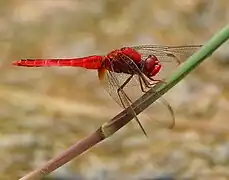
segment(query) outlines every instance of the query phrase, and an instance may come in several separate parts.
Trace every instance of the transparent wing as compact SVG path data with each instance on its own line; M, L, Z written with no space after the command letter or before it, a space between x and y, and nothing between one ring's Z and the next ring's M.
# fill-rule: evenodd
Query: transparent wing
M107 71L104 79L102 82L105 89L116 102L122 107L123 107L117 92L119 87L132 75L130 75L122 73L116 73L111 71ZM135 101L143 94L140 88L140 83L139 83L137 75L134 75L132 79L130 81L123 89L128 97L129 98L134 102ZM114 77L116 77L117 81L117 83L115 82ZM124 104L127 105L127 103Z
M140 84L139 80L137 75L134 75L132 79L130 81L123 89L123 90L126 94L124 96L121 92L122 103L119 96L117 92L118 88L130 77L130 75L122 73L117 73L110 71L108 71L105 76L104 80L102 82L105 89L110 95L122 108L126 108L130 106L133 102L140 98L144 93L141 91ZM172 127L170 126L174 124L174 118L172 113L171 115L171 109L170 105L168 108L168 103L162 98L160 98L160 99L156 101L157 102L151 105L138 116L140 120L141 123L146 131L147 134L150 134L150 131L154 128L167 128ZM115 76L118 82L119 83L115 83L114 76ZM130 98L131 102L127 100ZM128 95L128 98L124 97ZM123 105L124 102L124 107Z
M162 69L160 71L154 78L155 79L164 79L168 77L180 63L184 62L184 61L198 50L202 45L197 45L177 46L169 46L151 45L144 45L140 46L133 46L132 48L139 52L141 55L143 60L147 58L149 55L153 55L156 56L162 65Z

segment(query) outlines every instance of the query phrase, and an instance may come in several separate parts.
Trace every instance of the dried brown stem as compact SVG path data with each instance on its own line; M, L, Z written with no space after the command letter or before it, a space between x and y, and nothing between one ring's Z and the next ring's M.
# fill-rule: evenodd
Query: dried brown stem
M46 163L45 165L29 173L20 179L21 180L34 180L39 179L44 176L55 170L71 160L84 152L90 148L104 139L104 137L100 129L98 129L98 130L84 139L79 142L76 143L69 148L67 150L60 154L55 158L54 158Z

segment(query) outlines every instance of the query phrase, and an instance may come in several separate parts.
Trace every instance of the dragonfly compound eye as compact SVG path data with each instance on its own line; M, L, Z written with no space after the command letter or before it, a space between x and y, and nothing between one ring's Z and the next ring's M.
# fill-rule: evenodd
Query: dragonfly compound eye
M161 65L156 56L152 55L151 55L147 57L144 64L143 70L144 74L145 74L149 77L155 76L160 70L161 69Z
M141 56L137 51L132 48L128 47L125 47L120 49L121 53L122 53L132 59L135 63L139 63L141 60Z

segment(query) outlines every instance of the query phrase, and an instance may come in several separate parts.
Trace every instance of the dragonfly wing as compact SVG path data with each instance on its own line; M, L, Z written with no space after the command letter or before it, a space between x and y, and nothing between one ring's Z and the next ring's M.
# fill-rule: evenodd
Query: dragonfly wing
M123 102L125 103L125 107L123 107L123 105L121 102L117 92L120 87L131 75L126 74L116 73L111 71L107 71L102 82L103 85L105 89L116 102L123 108L127 107L129 105L128 102ZM138 99L143 93L142 93L137 92L140 90L140 84L138 80L136 75L134 75L132 79L130 81L123 89L124 92L125 90L125 93L131 101L134 101ZM114 76L115 78L117 80L114 80ZM133 88L132 90L130 89ZM136 96L137 93L138 95Z
M137 46L131 47L140 53L142 57L143 60L147 58L149 55L153 55L157 57L160 62L162 66L161 70L160 71L154 78L157 79L164 79L168 77L177 67L179 64L183 62L200 48L203 45L199 45L179 46L169 46L151 45L145 45L141 46Z
M128 107L135 101L141 97L144 93L141 91L140 84L139 80L137 75L134 75L134 76L130 81L124 88L123 90L125 94L121 93L121 97L124 104L124 107L117 93L118 88L121 86L130 75L112 72L107 72L102 82L105 89L116 102L124 109ZM140 114L139 117L140 121L147 133L148 134L155 128L169 128L173 127L175 123L175 119L173 111L171 107L167 101L161 97L161 98L151 105ZM115 76L118 82L118 84L114 82L113 77ZM131 102L127 99L131 99ZM125 97L128 96L128 98Z
M186 58L190 56L198 50L202 45L196 45L178 46L169 46L151 45L144 45L140 46L133 46L132 48L140 52L143 56L147 57L148 55L153 54L156 56L171 56L169 55L175 56L182 62L186 60ZM160 60L163 61L163 60L164 59Z
M151 132L153 128L154 129L162 128L171 129L175 126L175 115L173 110L169 103L162 97L161 96L158 100L145 109L143 113L140 114L141 121L144 127L146 127L146 131L149 135L150 133L148 132Z

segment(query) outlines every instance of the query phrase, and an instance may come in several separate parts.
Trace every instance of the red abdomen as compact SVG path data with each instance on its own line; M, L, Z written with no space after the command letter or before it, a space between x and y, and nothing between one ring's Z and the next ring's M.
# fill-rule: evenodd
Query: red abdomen
M101 65L104 58L103 56L87 56L89 57L78 58L60 59L24 59L16 61L15 60L12 64L17 66L36 67L55 66L67 66L76 67L80 67L88 69L98 69L102 66Z

